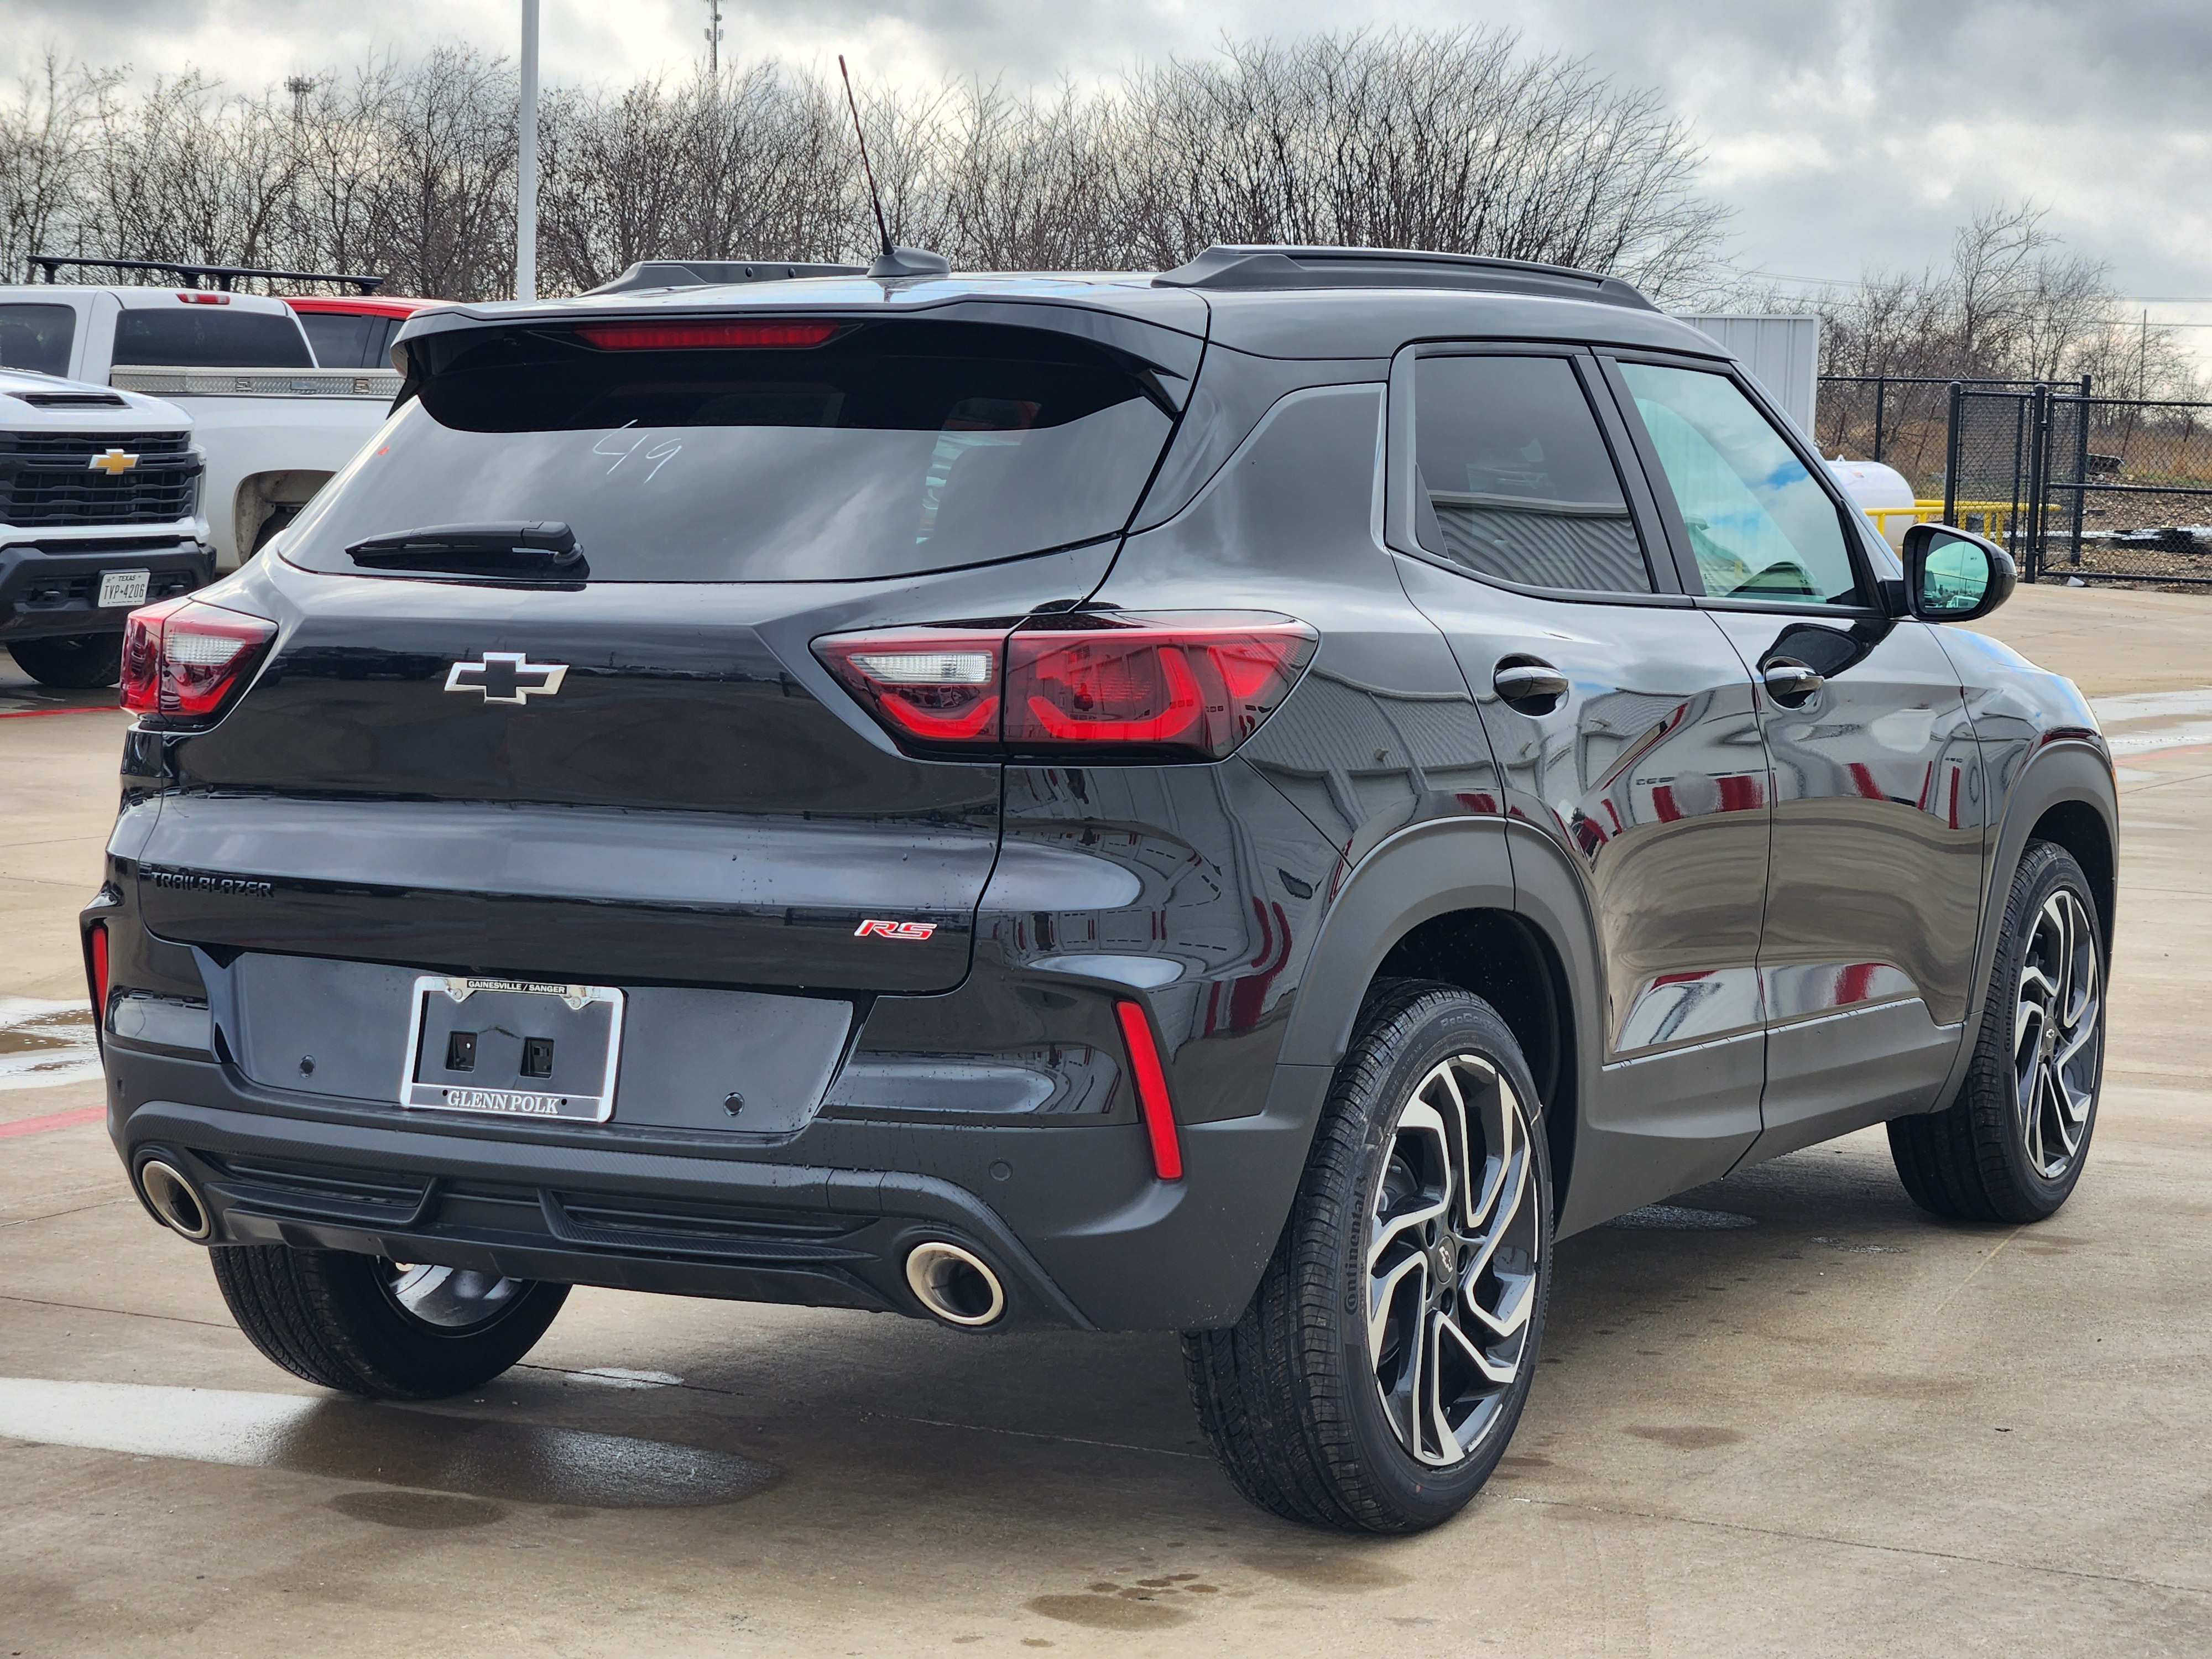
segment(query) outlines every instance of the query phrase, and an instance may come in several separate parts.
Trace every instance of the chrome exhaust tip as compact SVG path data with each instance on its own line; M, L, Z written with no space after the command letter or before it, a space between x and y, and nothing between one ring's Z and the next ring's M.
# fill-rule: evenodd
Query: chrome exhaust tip
M949 1323L972 1329L988 1327L1000 1318L1006 1309L1004 1286L991 1268L971 1251L944 1241L929 1241L914 1247L906 1258L906 1278L915 1296L930 1312Z
M158 1158L149 1158L138 1165L137 1178L140 1190L158 1218L180 1236L193 1242L204 1243L211 1237L212 1224L206 1208L188 1179L168 1162Z

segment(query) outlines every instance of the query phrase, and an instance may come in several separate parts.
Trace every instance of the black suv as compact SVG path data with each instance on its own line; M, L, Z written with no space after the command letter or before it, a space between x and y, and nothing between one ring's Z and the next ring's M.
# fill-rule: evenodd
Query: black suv
M1160 276L848 275L650 289L418 315L394 348L406 382L392 420L262 557L215 587L132 617L122 810L84 941L104 1037L112 1133L150 1212L204 1244L241 1328L277 1364L331 1389L400 1399L471 1390L528 1352L573 1284L904 1312L969 1328L1178 1329L1203 1425L1239 1490L1282 1516L1386 1533L1429 1526L1463 1506L1501 1456L1534 1376L1557 1240L1753 1162L1885 1121L1905 1187L1938 1215L2026 1223L2053 1212L2081 1175L2100 1085L2116 854L2110 757L2075 688L1982 635L1927 625L1981 615L2011 588L2006 556L1978 538L1923 526L1894 559L1799 435L1713 343L1615 279L1436 254L1223 247Z

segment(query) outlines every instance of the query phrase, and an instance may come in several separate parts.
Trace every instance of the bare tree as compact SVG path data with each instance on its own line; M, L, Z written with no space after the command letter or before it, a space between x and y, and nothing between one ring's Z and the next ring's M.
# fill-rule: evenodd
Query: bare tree
M121 79L122 70L94 71L64 64L50 48L36 68L22 76L0 110L0 280L16 281L27 274L28 254L53 250L57 237L73 237L82 221L87 203L88 143L100 100Z

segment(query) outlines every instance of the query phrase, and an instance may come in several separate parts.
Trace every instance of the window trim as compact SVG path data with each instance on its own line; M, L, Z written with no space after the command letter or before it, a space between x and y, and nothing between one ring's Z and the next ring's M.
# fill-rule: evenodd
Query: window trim
M1736 363L1662 351L1605 348L1593 353L1620 418L1627 428L1657 509L1680 586L1694 608L1801 616L1859 618L1887 617L1877 599L1882 590L1853 525L1854 508L1816 452L1809 452L1793 427ZM1838 515L1839 535L1862 597L1858 605L1837 605L1774 597L1754 599L1705 595L1679 504L1620 368L1622 363L1636 363L1723 375L1751 403L1828 497Z
M1632 430L1620 420L1610 387L1605 385L1589 346L1571 342L1432 340L1408 343L1393 355L1389 379L1383 540L1390 550L1473 582L1534 598L1570 603L1686 608L1693 602L1682 587L1663 523L1631 444ZM1422 546L1415 535L1417 457L1415 423L1417 363L1425 357L1546 356L1565 361L1576 378L1616 473L1654 589L1643 592L1560 588L1522 583L1467 568Z

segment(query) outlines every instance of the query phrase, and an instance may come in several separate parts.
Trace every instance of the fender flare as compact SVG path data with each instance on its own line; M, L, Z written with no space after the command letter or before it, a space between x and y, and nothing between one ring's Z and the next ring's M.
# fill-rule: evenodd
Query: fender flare
M1488 817L1434 819L1400 830L1380 843L1351 872L1328 909L1305 969L1278 1059L1279 1064L1334 1067L1347 1050L1366 989L1389 950L1411 929L1437 916L1463 909L1515 910L1516 886L1504 820Z
M2098 895L2107 969L2117 924L2114 915L2118 837L2116 787L2109 763L2101 746L2081 737L2046 735L2006 797L1986 870L1981 920L1960 1049L1930 1109L1941 1110L1953 1103L1976 1050L1978 1032L1986 1012L2004 907L2032 830L2052 806L2070 803L2086 805L2098 815L2113 855L2114 890Z

